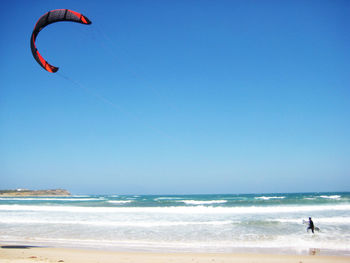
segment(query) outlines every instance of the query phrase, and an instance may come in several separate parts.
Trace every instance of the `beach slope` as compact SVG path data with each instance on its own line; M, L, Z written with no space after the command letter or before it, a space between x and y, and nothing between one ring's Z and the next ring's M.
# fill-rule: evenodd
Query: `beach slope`
M73 249L38 247L20 246L1 246L0 251L0 262L12 262L16 263L29 262L55 262L78 263L84 262L87 263L95 263L99 262L108 263L116 262L123 263L161 263L165 262L188 263L234 263L232 262L249 263L257 262L266 263L349 263L350 257L331 256L297 255L271 255L249 254L231 254L227 253L223 254L197 253L154 253L132 252L120 252L95 250Z

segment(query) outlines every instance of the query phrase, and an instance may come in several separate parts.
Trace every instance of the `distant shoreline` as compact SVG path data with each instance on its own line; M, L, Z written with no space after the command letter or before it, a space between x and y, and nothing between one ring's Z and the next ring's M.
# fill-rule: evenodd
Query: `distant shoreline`
M14 190L0 190L0 197L20 197L35 196L39 197L46 196L44 197L57 196L71 196L71 194L68 190L62 189L39 190L38 190L18 189Z

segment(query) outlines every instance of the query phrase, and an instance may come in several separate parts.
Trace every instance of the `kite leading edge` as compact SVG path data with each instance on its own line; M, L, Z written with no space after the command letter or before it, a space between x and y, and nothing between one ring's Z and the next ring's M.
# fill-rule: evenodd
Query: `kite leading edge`
M58 67L53 66L46 61L39 53L35 43L37 36L42 29L48 25L57 22L64 21L68 21L80 23L88 25L92 22L85 16L77 12L67 9L55 9L57 10L52 10L46 13L40 17L35 26L32 33L30 41L31 43L31 49L33 56L39 64L42 67L49 72L54 73L58 71Z

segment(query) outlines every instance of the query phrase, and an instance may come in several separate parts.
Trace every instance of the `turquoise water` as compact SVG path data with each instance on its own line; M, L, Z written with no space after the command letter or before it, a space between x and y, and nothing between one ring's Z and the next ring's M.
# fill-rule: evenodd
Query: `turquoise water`
M283 253L307 253L312 249L318 249L324 253L350 255L350 193L296 193L221 195L79 195L68 197L60 197L0 198L0 243L35 245L49 245L69 247L83 247L120 250L190 252L228 252L257 250L262 251L277 250ZM310 215L313 219L315 224L321 231L313 234L306 232L307 225L303 223Z

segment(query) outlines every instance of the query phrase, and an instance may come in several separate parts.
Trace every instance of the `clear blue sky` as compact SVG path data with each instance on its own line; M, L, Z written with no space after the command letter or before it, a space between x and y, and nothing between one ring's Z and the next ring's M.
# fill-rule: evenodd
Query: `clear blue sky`
M6 0L2 3L1 28L0 93L0 188L65 188L75 193L110 193L133 194L291 192L307 191L350 191L350 1L325 0L293 1L199 1L184 0L114 1L33 1ZM30 36L37 19L48 10L66 8L85 14L92 22L91 26L72 23L56 23L45 28L37 37L37 46L42 55L52 64L60 67L59 74L48 73L37 64L30 51Z

